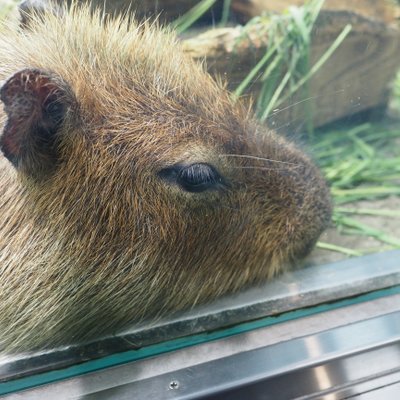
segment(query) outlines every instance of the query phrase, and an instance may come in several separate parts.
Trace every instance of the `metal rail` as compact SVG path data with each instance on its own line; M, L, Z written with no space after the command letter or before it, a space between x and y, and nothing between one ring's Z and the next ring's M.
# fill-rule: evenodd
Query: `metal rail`
M311 267L286 274L267 284L220 300L212 304L183 313L174 318L145 326L137 327L112 338L108 338L86 346L57 349L47 353L26 354L14 357L4 356L0 359L0 394L9 392L10 383L43 373L54 371L67 371L66 367L79 365L83 366L71 373L72 369L66 374L61 373L48 379L36 380L36 385L123 363L161 354L173 350L250 331L264 326L268 326L321 312L391 294L399 291L400 279L400 251L392 251L320 266ZM28 387L35 384L30 383L19 387Z
M234 400L250 399L256 400L313 399L335 400L352 398L361 400L365 394L372 400L398 400L400 380L400 311L325 330L319 331L329 320L341 320L345 313L358 313L362 319L372 307L383 309L388 300L395 301L400 309L400 295L388 299L380 299L324 313L326 321L321 323L320 315L308 316L299 325L296 320L282 324L283 330L293 334L302 335L310 326L314 326L314 333L267 345L269 330L275 329L275 334L279 331L278 326L265 328L212 343L207 343L145 360L127 364L7 396L7 400L77 399L92 400L146 400L150 399L165 400L192 400L196 399L219 400L227 399ZM292 329L299 329L295 334ZM243 351L247 347L252 350Z

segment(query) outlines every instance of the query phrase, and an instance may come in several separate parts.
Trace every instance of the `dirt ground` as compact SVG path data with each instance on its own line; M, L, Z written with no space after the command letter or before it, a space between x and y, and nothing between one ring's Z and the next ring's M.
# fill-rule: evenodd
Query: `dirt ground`
M369 253L382 251L387 249L387 245L371 237L356 236L341 234L336 228L330 228L321 236L320 241L333 244L351 249ZM357 215L353 215L349 214L349 217L353 218L373 228L381 230L395 238L400 238L400 218ZM383 209L392 210L400 210L400 197L394 196L385 199L370 201L364 201L351 203L342 207L355 208ZM341 253L320 249L316 248L307 259L307 264L314 265L324 264L341 260L350 257Z

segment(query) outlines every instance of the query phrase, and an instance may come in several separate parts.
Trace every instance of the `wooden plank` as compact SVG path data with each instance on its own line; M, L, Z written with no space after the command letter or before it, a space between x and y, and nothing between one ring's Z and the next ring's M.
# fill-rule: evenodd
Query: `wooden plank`
M347 24L352 24L352 31L324 66L310 81L310 106L314 110L313 121L317 127L350 115L386 104L388 97L389 85L400 65L400 30L376 20L372 20L351 12L326 10L321 12L314 30L311 53L311 66L324 53ZM232 90L239 84L264 54L268 46L268 34L260 35L262 27L254 26L248 37L240 40L242 33L242 27L217 29L206 32L184 42L185 51L196 59L206 59L208 69L211 74L225 77L229 81L228 88ZM300 95L296 95L290 102L280 107L288 109L278 113L269 122L278 127L285 126L289 131L304 121L304 102L294 107L290 106L305 99ZM248 93L257 96L259 89L259 84L255 82Z

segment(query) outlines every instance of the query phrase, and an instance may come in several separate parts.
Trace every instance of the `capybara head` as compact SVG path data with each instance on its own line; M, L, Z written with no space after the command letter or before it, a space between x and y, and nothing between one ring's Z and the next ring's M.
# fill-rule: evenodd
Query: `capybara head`
M329 221L331 206L327 187L319 172L306 155L274 133L256 123L245 108L237 102L197 64L185 55L173 34L153 24L137 24L125 18L108 20L97 13L91 15L87 8L74 8L60 16L32 17L28 31L3 27L0 39L0 78L4 81L0 92L4 110L2 118L0 188L0 346L9 350L41 348L85 341L114 333L135 323L179 310L266 280L306 256Z

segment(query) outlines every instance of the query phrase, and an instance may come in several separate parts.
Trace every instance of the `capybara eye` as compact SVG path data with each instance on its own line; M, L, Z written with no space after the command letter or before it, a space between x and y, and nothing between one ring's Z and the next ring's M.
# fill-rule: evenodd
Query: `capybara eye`
M185 166L181 165L177 165L164 169L159 172L159 177L170 183L178 184L184 191L195 193L202 192L211 189L216 189L225 184L222 178L215 168L208 164L204 163L197 163Z
M185 190L189 192L201 192L209 189L216 188L220 184L222 184L222 179L216 170L211 166L207 164L203 163L198 163L182 168L178 174L177 179L177 183Z

